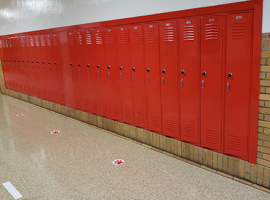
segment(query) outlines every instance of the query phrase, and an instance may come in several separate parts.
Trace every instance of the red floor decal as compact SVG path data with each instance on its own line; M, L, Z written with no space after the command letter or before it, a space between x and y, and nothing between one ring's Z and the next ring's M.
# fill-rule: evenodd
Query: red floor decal
M51 134L56 134L61 132L57 130L56 131L52 131Z
M120 165L124 163L124 160L120 159L117 159L112 162L114 165Z
M15 115L18 116L23 116L25 114L17 114L19 115Z

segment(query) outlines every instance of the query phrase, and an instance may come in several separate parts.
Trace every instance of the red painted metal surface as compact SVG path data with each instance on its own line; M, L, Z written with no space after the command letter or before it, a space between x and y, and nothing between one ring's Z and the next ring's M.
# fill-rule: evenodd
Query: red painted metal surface
M191 99L196 92L187 93L184 89L190 78L186 75L183 79L183 87L181 87L180 71L185 60L181 60L181 49L184 43L178 45L181 40L181 28L177 29L176 22L180 18L198 18L207 19L207 16L224 16L230 13L250 12L254 21L250 25L250 36L252 36L250 47L251 54L250 59L250 75L248 104L242 103L248 112L248 117L242 120L242 129L248 120L248 127L244 129L245 134L241 145L246 147L241 152L231 151L229 143L233 140L225 138L235 134L228 129L227 124L233 123L226 119L224 124L224 116L227 117L227 107L231 115L230 105L235 97L226 94L225 68L221 65L221 78L219 73L220 67L214 68L213 63L226 63L230 57L225 52L225 44L220 48L204 41L202 32L201 39L201 67L206 69L210 72L204 78L201 74L204 70L200 72L201 80L205 81L205 89L201 89L201 146L231 155L256 163L257 136L259 92L260 52L261 23L262 19L262 0L254 0L230 4L201 8L123 19L57 28L9 35L0 37L3 41L3 52L1 57L6 87L15 90L43 98L47 100L61 103L65 105L115 119L121 121L113 116L113 110L112 105L119 106L121 101L122 122L146 128L138 124L136 110L139 106L135 100L138 96L135 91L139 91L136 82L138 74L132 71L131 63L137 63L144 68L142 73L139 73L143 78L139 85L144 87L147 93L138 100L146 98L143 105L147 110L149 123L145 122L149 129L158 133L162 126L162 134L199 145L199 132L192 140L185 138L185 120L189 120L192 112L197 111L194 105L187 114L189 102L184 103L186 99ZM165 20L159 23L159 43L152 46L144 40L142 45L129 46L132 41L128 34L127 24L145 23L150 24L151 22ZM67 33L75 30L86 31L95 31L99 29L107 30L115 25L117 45L106 47L107 41L103 40L105 45L102 50L95 50L96 35L91 35L91 45L86 43L90 36L82 34L83 46L77 44L79 38L74 36L74 48L69 48ZM53 48L47 38L51 33L59 33L60 43ZM235 88L239 87L237 80L230 79L230 87ZM36 40L34 43L35 36L40 36L40 57ZM227 31L228 23L225 27L225 18L222 18L222 30ZM165 28L168 22L173 24L173 31ZM161 104L162 120L151 116L161 116L158 108ZM161 122L159 127L153 127L153 120ZM223 34L222 38L228 45L230 41ZM155 65L148 74L147 65ZM96 63L101 63L105 66L99 70ZM57 60L57 70L51 71L56 65L53 60ZM143 37L147 38L145 24ZM207 32L213 35L215 27ZM143 53L138 55L134 54L138 49ZM105 68L114 65L119 65L115 68ZM98 77L96 72L100 73L105 76ZM132 74L136 80L132 85ZM162 69L166 69L165 74L160 73ZM157 51L160 44L160 57ZM158 100L152 103L155 95ZM218 103L213 100L222 98ZM179 100L177 91L181 91ZM161 103L158 97L161 91ZM227 100L224 105L224 94ZM178 116L180 110L180 126ZM135 110L135 116L133 112L133 103ZM71 59L74 64L70 67ZM152 47L154 53L149 52ZM186 51L182 55L188 56ZM192 59L189 63L193 62L197 59ZM117 76L113 72L116 68ZM215 122L210 124L212 118ZM180 128L183 139L179 133ZM200 82L197 87L202 87ZM116 95L118 90L121 95ZM194 113L191 118L196 118ZM222 58L220 62L220 50ZM240 111L234 110L234 112L240 113ZM134 55L139 56L136 60ZM239 73L236 68L235 74ZM22 62L17 62L18 58ZM201 28L203 32L203 23ZM36 62L41 59L40 63Z
M160 71L159 54L159 29L158 22L154 22L152 23L148 23L144 24L144 48L145 66L144 71L145 69L145 78L146 82L145 86L146 94L146 99L148 119L148 124L149 130L158 133L162 133L161 106L161 100L160 83L161 85L160 79L161 69Z
M181 140L189 142L198 145L200 144L200 126L199 122L200 116L200 18L188 18L179 20L179 34L180 50L179 52L180 68L179 72L180 76L180 118L181 136Z
M178 123L179 125L178 108L178 74L178 62L177 57L178 53L177 44L177 20L172 20L170 21L163 21L159 22L160 32L160 65L162 72L160 79L161 83L161 88L162 110L162 115L163 135L175 138L180 138Z
M212 16L202 17L201 22L201 87L201 146L212 149L218 151L222 151L222 92L223 58L223 16L220 15L216 16Z
M122 110L123 118L123 122L126 123L133 125L134 124L133 109L133 103L131 87L131 80L132 76L131 75L130 58L128 27L126 26L119 26L121 27L116 27L117 39L118 64L119 72L118 70L119 76L120 95L121 97Z
M114 27L109 27L104 30L105 40L105 53L106 59L107 75L109 91L109 97L111 108L110 113L110 118L114 120L121 121L122 121L121 99L120 96L119 79L119 75L118 71L119 71L117 56L118 55L117 50L117 37L116 28Z
M143 29L143 24L135 24L129 26L129 35L130 41L129 39L130 47L130 60L131 66L132 72L131 70L132 88L133 109L134 113L134 125L141 128L148 129L148 125L146 112L147 112L146 104L145 87L144 62Z
M250 84L251 66L252 44L252 12L244 13L230 14L226 16L226 28L227 32L226 43L226 74L225 72L227 89L225 96L225 153L231 155L246 159L248 158L248 138L250 117Z

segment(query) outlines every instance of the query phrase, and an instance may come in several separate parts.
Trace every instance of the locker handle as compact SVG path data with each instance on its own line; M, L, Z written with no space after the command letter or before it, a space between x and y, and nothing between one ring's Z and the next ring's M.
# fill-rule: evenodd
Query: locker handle
M162 83L164 86L164 77L162 77Z
M229 81L227 84L227 92L229 92L230 85Z
M120 79L122 79L122 74L120 72Z
M181 80L181 87L183 87L183 77Z
M132 76L132 79L134 82L135 78L134 73Z
M79 69L79 74L81 74L81 69Z
M149 81L149 77L148 75L146 79L147 81L148 83Z
M110 79L110 72L108 72L108 76Z
M202 89L206 88L205 87L205 82L206 81L202 80Z

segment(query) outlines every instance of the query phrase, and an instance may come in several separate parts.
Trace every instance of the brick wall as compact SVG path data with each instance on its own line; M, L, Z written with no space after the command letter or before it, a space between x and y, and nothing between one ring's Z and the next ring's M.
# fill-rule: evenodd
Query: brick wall
M257 164L262 165L268 167L270 167L270 33L263 33L262 36L262 44L261 61L260 86L260 90L259 113L259 117L258 138L257 162Z

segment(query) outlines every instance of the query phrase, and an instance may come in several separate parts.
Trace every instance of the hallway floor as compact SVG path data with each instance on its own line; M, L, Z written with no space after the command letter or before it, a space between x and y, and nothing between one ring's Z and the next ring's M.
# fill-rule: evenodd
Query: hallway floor
M14 199L2 184L9 181L23 196L19 199L36 200L46 199L50 200L113 199L119 200L142 199L152 200L163 199L173 200L184 199L270 199L270 194L245 185L181 161L105 132L87 125L13 98L0 94L0 199L7 200ZM120 165L113 165L112 161L116 159L123 159L124 163ZM60 130L58 134L50 134L55 130ZM15 116L19 114L25 114L22 116Z

